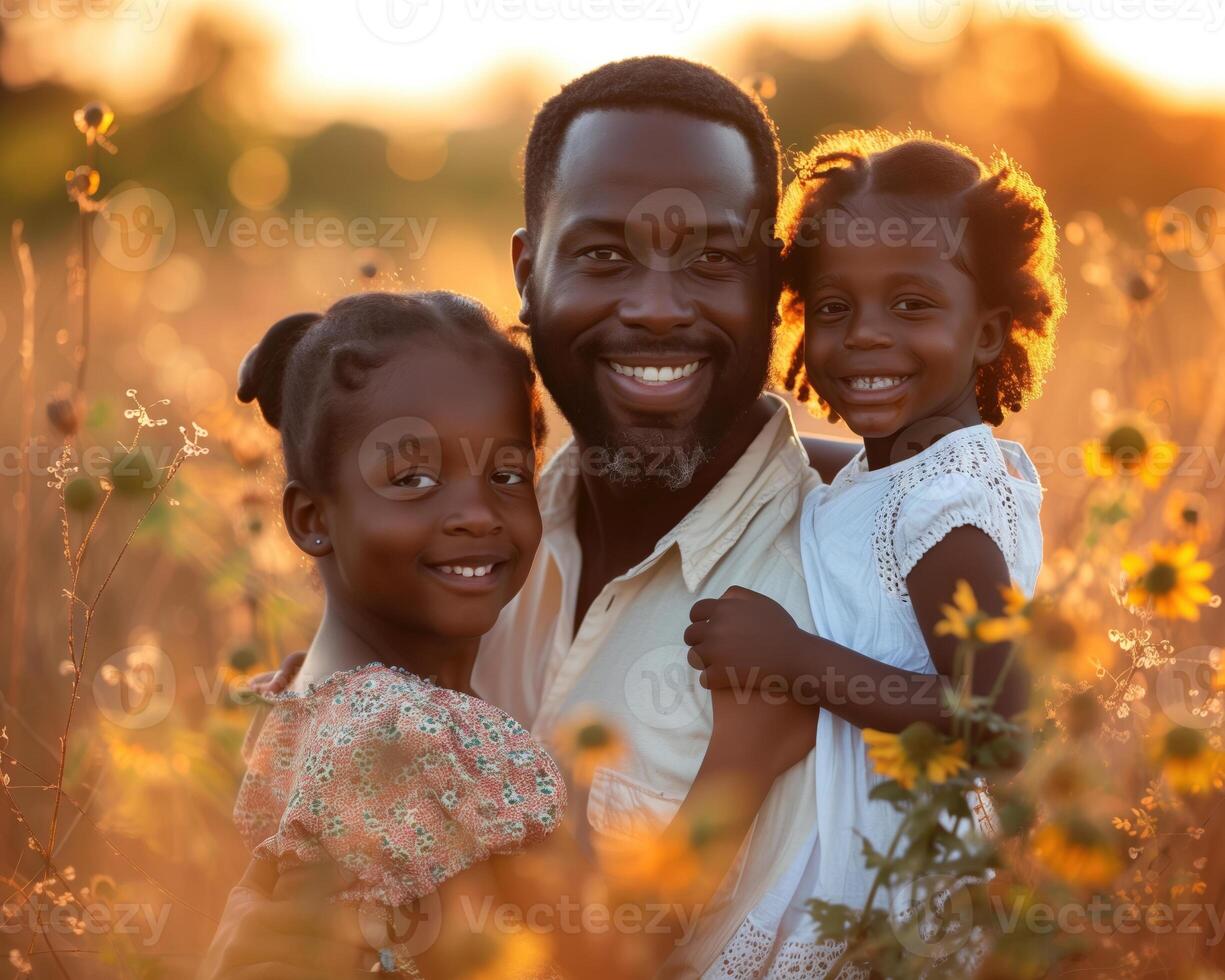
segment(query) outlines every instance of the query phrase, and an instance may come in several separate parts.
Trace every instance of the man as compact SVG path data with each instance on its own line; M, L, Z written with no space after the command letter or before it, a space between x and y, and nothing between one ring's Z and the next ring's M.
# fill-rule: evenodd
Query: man
M547 740L574 718L593 712L622 734L627 751L571 793L588 825L578 829L598 855L663 827L680 807L703 759L712 729L711 701L687 666L683 638L693 603L741 584L775 598L805 630L813 630L797 547L800 500L822 472L828 479L853 453L851 444L798 440L786 402L764 392L770 373L780 283L772 227L780 192L779 141L763 106L710 68L670 58L643 58L608 64L572 82L542 107L533 124L525 160L525 226L512 237L512 256L521 309L542 379L575 434L539 478L544 538L527 584L482 643L473 681L475 689ZM717 974L719 954L774 877L790 865L813 820L811 758L777 779L723 892L667 966L676 975ZM257 976L267 932L290 938L306 919L301 906L244 893L233 896L213 951L227 960L219 976Z

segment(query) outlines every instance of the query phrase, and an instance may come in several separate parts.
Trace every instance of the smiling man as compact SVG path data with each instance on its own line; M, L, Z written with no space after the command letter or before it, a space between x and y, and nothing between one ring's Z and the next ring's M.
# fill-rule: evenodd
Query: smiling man
M628 749L620 759L595 771L590 787L573 787L577 820L596 853L612 855L661 830L677 812L698 772L712 732L711 700L687 668L683 636L694 601L742 584L772 596L800 623L812 623L797 550L800 501L821 472L830 476L853 454L851 444L813 441L805 451L784 401L767 392L780 283L772 230L780 189L779 146L763 105L708 67L665 57L611 63L572 82L541 108L525 156L525 228L515 233L512 249L521 309L542 379L575 433L542 474L539 487L545 537L528 582L482 643L473 681L478 691L549 739L575 718L596 714L621 732ZM668 966L678 975L751 976L768 953L744 919L766 887L788 867L814 818L804 773L811 759L775 782L734 875Z
M592 712L620 732L627 751L596 770L589 786L572 785L570 823L597 855L608 856L662 830L680 809L712 740L713 702L687 665L684 635L693 603L741 584L778 600L804 630L814 631L798 548L799 503L813 483L836 472L856 448L846 443L799 440L786 401L766 392L780 287L772 227L780 192L779 141L763 105L710 67L658 56L608 64L570 83L542 107L533 124L525 160L525 226L513 236L512 256L521 309L542 379L575 434L544 469L537 486L545 534L526 584L482 643L472 681L477 692L548 739ZM687 942L675 950L666 970L675 976L752 976L764 961L774 937L755 935L745 916L777 876L790 867L814 820L811 757L776 780L733 872ZM318 919L298 905L249 896L230 905L215 945L228 967L208 976L258 976L263 926L284 936L305 935Z

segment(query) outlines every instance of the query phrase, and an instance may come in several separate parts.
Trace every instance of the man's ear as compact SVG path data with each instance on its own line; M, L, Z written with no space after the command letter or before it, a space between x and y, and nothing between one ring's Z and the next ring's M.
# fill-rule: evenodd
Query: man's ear
M284 490L282 500L283 518L287 531L299 549L312 557L319 558L329 554L332 548L323 512L316 499L300 481L289 481Z
M521 302L518 316L522 324L529 325L532 313L529 300L529 285L533 271L534 256L532 243L526 228L520 228L513 234L511 244L512 262L515 281Z
M1009 337L1013 320L1012 310L1001 307L986 312L981 321L974 361L976 368L993 362L998 358Z

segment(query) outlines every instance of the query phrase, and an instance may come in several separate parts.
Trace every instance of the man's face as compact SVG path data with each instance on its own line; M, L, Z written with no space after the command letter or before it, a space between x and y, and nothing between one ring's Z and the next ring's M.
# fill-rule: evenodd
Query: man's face
M773 214L764 214L748 141L733 127L665 110L599 110L580 115L568 128L551 194L532 240L524 246L530 261L516 263L534 353L544 383L584 446L608 450L606 477L631 483L650 478L675 488L686 484L735 420L751 406L764 388L771 350L770 235Z

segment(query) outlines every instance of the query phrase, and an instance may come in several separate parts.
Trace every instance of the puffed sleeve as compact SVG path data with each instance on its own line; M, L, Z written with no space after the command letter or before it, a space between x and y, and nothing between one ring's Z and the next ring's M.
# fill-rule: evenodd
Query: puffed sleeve
M989 536L999 548L1010 568L1015 560L1017 529L1017 508L1011 489L1001 482L993 485L971 473L950 472L930 476L909 490L899 503L892 535L892 542L898 576L904 581L922 557L952 530L963 525L977 527Z
M334 713L320 712L313 735L299 742L296 759L282 758L276 764L296 767L276 832L256 848L257 856L274 857L281 867L298 862L313 863L326 854L357 876L356 882L337 898L398 907L435 890L442 882L493 854L513 853L549 835L565 809L565 785L555 763L528 732L500 710L477 699L382 672L333 695ZM277 732L266 728L263 735L276 757Z

